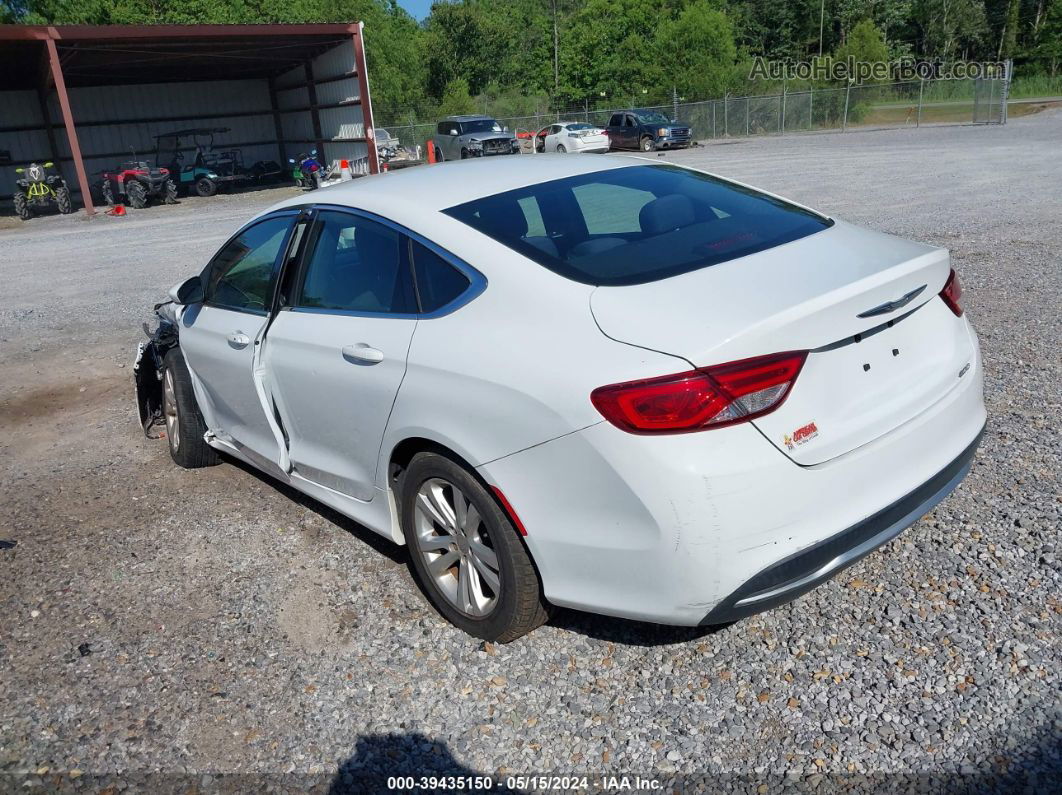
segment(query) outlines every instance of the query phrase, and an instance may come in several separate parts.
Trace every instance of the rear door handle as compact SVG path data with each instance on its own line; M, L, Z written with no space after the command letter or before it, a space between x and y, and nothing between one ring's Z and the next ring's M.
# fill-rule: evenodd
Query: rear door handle
M230 345L238 349L246 347L249 344L250 340L248 336L239 331L236 331L228 336L228 341Z
M383 361L384 357L383 352L364 343L356 343L358 344L343 346L342 351L344 358L359 362L375 364Z

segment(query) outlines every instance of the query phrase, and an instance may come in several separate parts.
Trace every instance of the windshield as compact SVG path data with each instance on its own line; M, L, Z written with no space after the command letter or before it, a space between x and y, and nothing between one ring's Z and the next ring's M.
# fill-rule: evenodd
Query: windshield
M610 169L541 183L453 206L444 212L545 267L575 281L596 285L625 285L645 283L729 261L811 235L834 224L831 219L759 192L704 173L669 165L640 165Z
M499 122L488 119L477 120L462 122L461 126L463 134L483 132L502 132L502 127Z
M660 123L670 123L670 119L665 115L659 112L653 111L644 111L637 114L640 121L651 124Z

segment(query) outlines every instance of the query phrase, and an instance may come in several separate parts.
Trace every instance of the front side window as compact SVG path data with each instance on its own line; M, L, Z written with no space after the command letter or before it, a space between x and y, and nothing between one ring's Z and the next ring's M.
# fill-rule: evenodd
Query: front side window
M291 216L264 220L244 230L226 244L210 263L206 280L205 300L207 304L240 311L265 312L269 303L277 258L293 220Z
M807 236L832 226L833 221L809 210L707 174L670 165L639 165L609 169L541 183L470 201L443 212L545 267L573 280L592 285L624 285L644 283L733 260Z
M402 238L398 232L380 223L354 215L331 211L322 211L315 222L310 243L313 247L307 261L302 287L295 305L302 308L340 310L362 313L416 313L416 304L408 269L402 254Z
M609 121L608 126L621 126L623 122L623 118L622 114L613 114Z

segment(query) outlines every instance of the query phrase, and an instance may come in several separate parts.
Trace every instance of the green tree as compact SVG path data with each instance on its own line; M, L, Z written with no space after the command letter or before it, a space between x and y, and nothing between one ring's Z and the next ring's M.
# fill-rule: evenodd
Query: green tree
M706 0L695 0L675 18L662 20L655 32L656 60L664 83L670 81L681 95L691 99L697 99L720 96L732 87L736 79L737 50L734 39L733 26L725 12L714 7Z
M470 93L468 82L463 78L459 77L452 80L446 87L437 110L438 116L469 114L475 112L475 103Z

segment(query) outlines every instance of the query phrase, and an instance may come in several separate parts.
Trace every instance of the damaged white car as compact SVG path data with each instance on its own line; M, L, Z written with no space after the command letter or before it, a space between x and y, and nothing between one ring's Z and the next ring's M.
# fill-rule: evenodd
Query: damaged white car
M980 353L947 251L857 227L771 195L698 171L623 157L516 158L503 169L489 160L418 168L348 183L282 203L241 228L197 275L173 289L152 339L142 346L135 373L144 429L164 421L173 460L185 468L214 464L222 452L241 459L408 548L412 570L433 604L450 622L479 637L508 641L543 623L553 605L677 625L722 624L792 600L896 536L955 488L969 468L985 422Z

